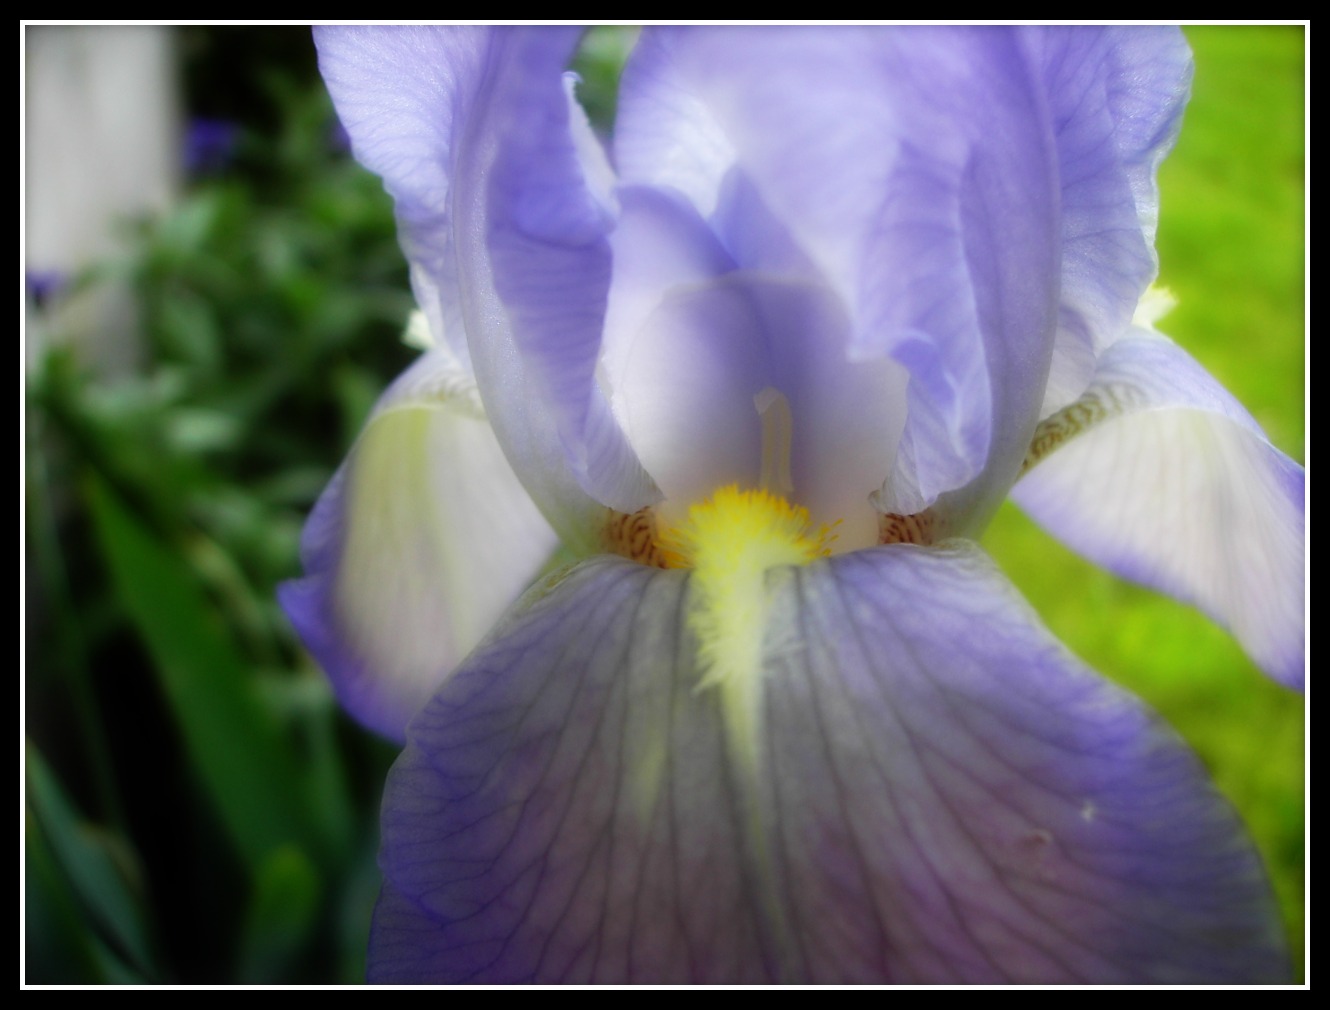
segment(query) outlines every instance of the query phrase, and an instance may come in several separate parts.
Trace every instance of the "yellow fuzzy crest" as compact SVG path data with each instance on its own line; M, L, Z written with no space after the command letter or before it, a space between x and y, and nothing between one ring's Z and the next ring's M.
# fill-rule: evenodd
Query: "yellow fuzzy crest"
M744 490L728 485L690 508L686 521L660 535L660 546L668 566L693 569L688 624L697 641L701 688L717 687L731 742L745 759L756 760L758 745L756 721L763 646L769 609L766 572L781 566L800 565L828 555L832 534L826 526L811 532L808 511L764 490Z

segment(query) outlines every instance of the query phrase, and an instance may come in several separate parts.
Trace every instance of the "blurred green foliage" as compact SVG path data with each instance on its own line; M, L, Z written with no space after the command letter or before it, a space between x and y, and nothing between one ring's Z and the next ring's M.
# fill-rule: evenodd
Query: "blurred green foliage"
M187 104L191 114L236 122L240 139L228 166L194 182L169 215L132 223L134 255L79 278L74 290L112 278L130 281L140 301L148 362L134 377L110 382L87 374L71 351L52 352L29 379L26 485L28 574L25 970L27 982L359 982L375 891L378 797L394 749L348 723L275 606L275 583L298 574L298 531L380 391L411 359L398 337L412 303L387 196L341 146L305 30L182 29ZM1196 33L1197 88L1177 154L1165 166L1160 248L1163 279L1182 299L1165 328L1231 386L1285 450L1300 458L1304 430L1303 37L1300 29L1214 29ZM1147 698L1188 738L1249 822L1272 870L1291 934L1301 939L1303 904L1303 700L1266 682L1225 634L1189 610L1118 581L1072 556L1008 508L986 543L1059 635L1087 660ZM598 124L612 119L616 75L632 33L592 32L580 58L581 96Z
M28 982L191 981L359 981L373 896L378 794L394 750L350 725L294 639L273 597L277 581L298 574L298 535L312 502L331 476L379 391L413 356L397 339L412 303L388 197L350 158L316 72L308 30L185 29L181 35L190 112L235 122L238 137L228 165L192 182L174 210L159 219L124 222L134 254L76 279L74 291L111 280L129 283L138 298L148 361L139 374L115 382L89 375L71 350L54 350L30 378L26 477L29 565L26 711L29 746L26 970Z

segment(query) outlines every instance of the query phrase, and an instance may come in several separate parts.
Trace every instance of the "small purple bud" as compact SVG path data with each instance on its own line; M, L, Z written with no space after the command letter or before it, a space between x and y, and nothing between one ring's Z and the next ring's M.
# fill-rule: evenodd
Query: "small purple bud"
M42 308L49 306L56 296L68 285L70 278L66 272L56 269L26 269L25 274L25 285L28 295L37 307Z
M240 129L236 123L227 120L213 119L198 117L190 121L184 142L183 158L185 171L191 176L218 174L224 171L233 160L239 139Z

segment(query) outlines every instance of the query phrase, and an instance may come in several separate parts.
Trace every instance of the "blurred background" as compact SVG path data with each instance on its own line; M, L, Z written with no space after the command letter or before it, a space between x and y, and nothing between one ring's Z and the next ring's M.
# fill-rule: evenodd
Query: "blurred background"
M399 338L412 303L387 196L351 158L320 81L306 28L28 27L24 30L24 616L24 969L27 983L358 983L376 891L377 801L395 750L346 719L275 605L275 584L297 575L300 525L381 390L414 356ZM1300 461L1305 458L1305 30L1243 27L1189 30L1198 70L1179 148L1162 168L1161 277L1180 304L1160 326L1202 361L1256 416L1274 443ZM1008 506L985 542L1058 636L1092 665L1147 699L1193 746L1248 823L1269 867L1302 974L1304 895L1304 699L1265 681L1226 634L1189 609L1117 580L1072 556ZM632 33L601 29L587 36L578 64L592 118L608 127L617 73Z

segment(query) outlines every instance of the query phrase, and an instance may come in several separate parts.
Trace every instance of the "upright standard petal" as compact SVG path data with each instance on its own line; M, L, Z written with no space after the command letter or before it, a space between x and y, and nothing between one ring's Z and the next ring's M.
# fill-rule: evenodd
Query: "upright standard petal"
M1077 399L1091 380L1096 359L1109 343L1128 332L1137 302L1158 271L1154 243L1158 210L1157 168L1175 142L1191 83L1192 61L1185 39L1176 28L1042 28L1035 40L1038 63L1049 99L1060 173L1062 256L1058 334L1041 418Z
M610 272L609 232L615 220L607 165L571 95L563 70L578 36L574 30L397 28L322 30L318 36L321 66L358 158L383 177L396 202L401 235L422 304L447 340L466 342L454 352L471 363L494 430L529 491L566 540L585 546L595 541L604 504L629 512L659 497L612 418L595 378Z
M1230 629L1252 658L1271 676L1290 687L1302 687L1305 675L1305 477L1303 469L1269 443L1252 417L1182 349L1154 332L1137 329L1105 352L1090 387L1080 399L1044 421L1036 433L1025 475L1012 492L1017 502L1046 528L1099 565L1194 604Z
M1135 701L1085 669L1043 630L1016 594L974 546L954 541L942 548L888 547L769 573L770 614L760 664L756 762L735 746L716 689L700 685L686 618L693 590L689 577L609 559L588 562L534 596L478 651L420 714L386 791L382 861L386 881L373 926L370 980L477 982L1278 982L1287 972L1275 911L1261 868L1232 813L1182 744Z
M676 189L693 202L744 270L824 284L842 301L851 324L846 343L827 349L855 361L889 358L909 371L908 412L893 471L883 485L883 510L916 513L946 492L960 492L951 511L979 527L1014 477L1040 400L1054 329L1057 280L1057 178L1051 127L1030 38L1021 32L932 30L771 29L759 31L668 31L644 37L625 72L616 150L624 181Z
M482 28L460 28L443 31L415 28L317 27L314 31L320 70L359 161L382 178L395 203L399 237L410 264L413 289L435 339L446 343L463 365L469 361L457 273L457 255L452 227L455 165L470 108L478 102L491 60L491 34Z
M282 586L278 596L307 647L327 672L341 702L360 722L389 737L403 740L406 723L519 595L554 552L557 537L521 487L488 425L472 380L445 348L434 348L389 388L308 522L301 545L305 578Z

